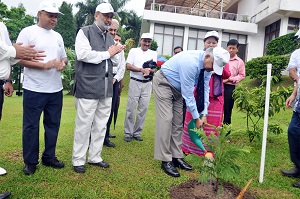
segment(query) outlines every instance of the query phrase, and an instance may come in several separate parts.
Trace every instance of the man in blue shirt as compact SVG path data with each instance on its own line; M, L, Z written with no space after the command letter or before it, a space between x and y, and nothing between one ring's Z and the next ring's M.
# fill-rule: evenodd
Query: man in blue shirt
M179 177L180 175L176 167L186 170L192 170L192 167L183 160L183 153L181 149L182 139L182 105L182 97L185 99L187 108L191 113L196 122L197 128L202 128L206 122L207 109L209 104L209 82L211 75L211 71L215 71L216 74L221 75L223 71L223 67L229 60L229 54L225 49L218 47L210 48L205 51L199 50L194 50L184 51L174 56L162 65L161 69L155 75L153 81L153 86L156 108L156 118L155 151L155 159L162 161L161 167L165 173L173 177ZM199 115L193 91L195 86L197 84L201 69L204 69L204 80L202 84L204 84L204 108ZM199 118L200 114L202 115L202 119Z

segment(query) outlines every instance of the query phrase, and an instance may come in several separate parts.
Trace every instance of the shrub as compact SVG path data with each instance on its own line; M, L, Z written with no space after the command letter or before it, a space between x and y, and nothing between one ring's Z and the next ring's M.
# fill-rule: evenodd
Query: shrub
M294 32L276 38L269 42L267 45L266 55L284 55L292 53L295 50L299 47L299 45L296 38L294 37L295 33L296 32Z
M246 74L249 75L250 79L257 79L261 81L265 81L263 80L266 79L267 69L267 64L272 64L272 71L271 75L277 78L273 78L272 81L281 81L281 75L282 77L281 71L285 69L288 64L289 60L289 56L276 56L270 55L272 56L265 56L257 58L255 58L245 64L246 66Z
M71 48L65 48L67 56L68 62L68 63L62 71L61 73L63 86L64 90L67 90L69 95L70 93L74 82L75 68L75 50L69 49Z

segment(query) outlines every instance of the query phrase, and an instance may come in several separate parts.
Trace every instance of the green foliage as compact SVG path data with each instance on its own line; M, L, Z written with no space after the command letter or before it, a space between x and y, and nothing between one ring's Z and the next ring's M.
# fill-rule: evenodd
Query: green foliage
M281 77L282 77L281 71L285 69L288 64L289 60L289 56L275 56L271 55L269 56L265 56L257 58L255 58L245 64L246 66L246 73L251 79L255 79L263 81L265 81L267 72L267 64L272 64L272 68L271 75L274 77L272 81L277 80L277 81L281 81Z
M6 5L5 4L0 2L0 20L2 20L5 24L10 34L10 38L13 43L15 42L19 33L22 29L26 27L34 24L34 18L31 16L26 14L26 10L21 3L19 6L20 7L14 7L9 10L8 10Z
M296 32L294 32L276 38L269 42L267 45L266 55L276 55L274 56L290 54L291 53L298 48L299 48L299 45L296 38L294 36Z
M265 87L261 86L250 90L246 87L239 87L234 90L233 96L236 105L239 110L245 112L246 114L247 129L246 132L248 135L250 142L251 142L256 138L260 139L262 132L262 128L259 122L264 116L265 110L265 102L266 92ZM280 91L278 87L276 91L270 92L269 115L269 117L274 117L275 113L279 113L281 110L285 110L285 102L292 92L292 88L287 89L283 87ZM279 134L283 131L278 125L270 124L268 130L275 134Z
M136 12L131 10L132 11L127 12L123 11L120 12L119 15L121 18L121 26L124 27L121 33L123 39L126 40L130 38L133 38L135 42L135 46L133 47L137 47L139 43L140 37L140 33L142 21L142 17L137 16Z
M129 38L131 39L127 39L125 43L126 47L124 50L125 56L126 58L128 54L130 49L134 47L135 46L135 42L133 38Z
M59 15L58 23L54 30L58 32L62 35L64 42L65 47L74 49L75 36L76 32L75 19L74 21L72 10L72 4L69 4L64 1L61 6L60 5L59 11L63 13L65 15Z
M70 94L74 82L75 68L75 55L76 57L75 51L69 48L66 48L66 52L68 60L68 63L65 67L63 71L62 69L62 81L64 90L65 90Z
M156 51L158 47L158 45L156 41L154 39L151 43L150 49L154 51Z
M219 186L222 186L222 183L228 181L233 180L240 172L240 166L234 161L237 159L243 157L246 153L250 153L250 148L243 145L237 144L232 144L227 142L228 136L226 136L227 132L232 129L230 125L225 125L215 128L219 135L218 137L212 132L209 137L206 136L204 131L200 129L196 131L203 139L203 142L208 146L207 149L214 152L214 157L213 159L205 157L200 157L204 160L202 166L200 161L199 163L199 157L195 155L188 155L185 159L196 163L195 167L200 169L199 182L208 182L212 180L215 181L215 191L219 192Z

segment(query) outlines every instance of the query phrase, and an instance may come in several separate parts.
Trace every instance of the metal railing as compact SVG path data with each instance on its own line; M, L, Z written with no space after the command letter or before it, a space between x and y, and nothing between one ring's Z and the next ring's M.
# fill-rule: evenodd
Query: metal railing
M245 22L251 23L250 16L246 15L242 15L233 13L221 12L217 11L213 11L202 9L186 7L177 6L164 4L152 3L151 6L151 10L158 11L174 13L181 14L193 15L203 17L215 18L220 19Z

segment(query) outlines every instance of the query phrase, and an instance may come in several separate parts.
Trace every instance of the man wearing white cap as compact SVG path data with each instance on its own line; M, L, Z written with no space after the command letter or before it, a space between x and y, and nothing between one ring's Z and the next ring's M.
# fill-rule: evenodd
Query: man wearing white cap
M45 146L41 160L43 165L59 169L64 167L64 163L58 160L55 154L58 134L60 126L63 96L62 89L61 70L63 70L67 62L67 57L64 47L64 43L61 35L53 30L58 21L58 15L62 14L58 9L58 5L53 1L42 1L39 6L38 14L38 24L24 28L20 33L16 41L25 44L33 44L36 48L45 50L46 58L40 62L36 62L21 60L20 64L25 67L24 71L23 90L24 88L23 103L23 155L25 166L23 171L27 176L35 173L37 164L39 164L39 129L40 117L43 111L43 118Z
M218 75L222 74L224 65L229 61L229 54L225 49L218 47L210 48L205 51L200 50L184 51L174 56L164 63L159 71L155 73L153 81L153 88L156 108L155 147L155 151L154 155L155 159L162 161L161 167L165 173L173 177L179 177L180 175L176 167L186 170L192 170L192 166L186 163L183 159L184 156L181 148L182 142L182 108L183 104L182 97L185 99L187 108L191 113L196 122L197 128L202 128L206 122L206 117L199 118L200 114L207 114L207 110L209 103L209 82L212 70ZM197 96L198 94L197 104L193 93L195 84L196 86L198 83Z
M4 100L4 94L9 97L12 96L14 90L13 90L11 78L11 65L13 65L20 61L20 60L17 59L28 59L30 60L34 58L37 58L41 55L36 53L42 51L37 51L33 49L34 45L28 46L21 46L21 44L20 43L12 45L11 41L10 41L8 32L6 27L4 23L0 22L0 45L1 49L0 56L0 119L1 121L2 113L2 108ZM4 199L9 197L10 196L10 192L3 192L5 193L0 193L0 199ZM0 176L6 175L7 172L4 168L0 167Z
M121 82L124 76L125 72L125 60L124 51L122 51L117 55L119 61L118 65L113 65L113 95L112 100L111 111L107 124L106 132L104 141L104 145L108 147L115 147L115 143L111 142L109 138L114 138L117 136L115 135L110 133L110 127L112 122L113 116L115 121L116 121L118 109L118 105L120 97L120 92L122 89L122 82ZM114 19L112 19L111 25L108 30L109 32L114 38L115 43L121 44L121 36L117 33L118 27L119 29L119 24L118 20Z
M105 2L97 5L94 17L95 19L92 25L81 28L78 32L75 43L76 59L75 79L73 92L75 96L76 116L74 134L74 140L72 160L74 171L78 173L85 173L86 154L88 149L88 163L92 165L104 168L108 168L110 165L101 158L101 153L106 131L106 125L110 115L113 92L113 65L118 65L118 60L116 55L124 49L123 45L115 44L113 38L107 31L111 24L112 18L116 14L110 4Z
M153 38L153 35L149 33L143 33L141 37L140 42L141 47L137 48L130 49L126 62L126 66L129 71L130 69L130 80L128 94L128 100L126 110L126 114L124 124L124 140L129 143L133 138L139 141L143 141L141 135L144 125L145 118L151 95L152 88L152 84L151 79L145 78L150 72L150 68L143 68L144 63L150 60L157 62L157 52L149 49Z

